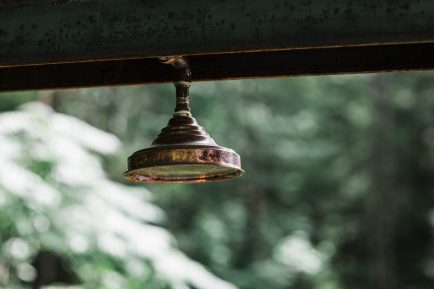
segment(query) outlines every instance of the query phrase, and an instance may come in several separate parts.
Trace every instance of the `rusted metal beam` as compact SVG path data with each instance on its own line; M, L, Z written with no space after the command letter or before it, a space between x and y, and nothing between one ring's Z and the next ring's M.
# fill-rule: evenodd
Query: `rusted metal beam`
M234 53L252 51L263 51L329 47L434 42L434 0L407 1L401 0L323 0L319 1L303 0L208 0L157 0L140 1L136 0L2 0L0 4L0 66L7 66L150 57L173 55L192 55Z
M311 49L240 53L189 56L192 69L192 81L252 78L261 77L279 77L305 75L314 75L348 73L360 73L386 71L434 69L434 43L424 43L420 44L409 44ZM149 58L137 59L119 60L28 66L21 66L0 68L0 91L27 90L57 88L68 88L113 85L123 85L173 82L171 67L160 63L159 59Z

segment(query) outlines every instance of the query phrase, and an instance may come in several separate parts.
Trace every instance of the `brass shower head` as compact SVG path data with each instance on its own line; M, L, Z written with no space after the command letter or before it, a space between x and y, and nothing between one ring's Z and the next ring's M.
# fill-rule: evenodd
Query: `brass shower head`
M189 104L189 88L191 81L191 72L187 60L181 57L163 58L163 63L169 63L177 69L176 79L174 83L176 88L176 105L175 112L165 128L161 132L149 148L142 149L136 152L128 158L128 171L123 174L128 179L135 182L174 183L193 183L219 181L240 177L244 172L241 168L240 158L238 154L231 149L219 146L215 142L191 115Z

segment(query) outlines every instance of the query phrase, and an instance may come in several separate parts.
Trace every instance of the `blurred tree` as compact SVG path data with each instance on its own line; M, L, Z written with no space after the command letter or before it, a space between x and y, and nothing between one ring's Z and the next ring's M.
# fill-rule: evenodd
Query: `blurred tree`
M0 287L17 288L40 287L55 284L74 284L90 288L171 288L234 289L234 286L214 276L199 264L189 259L175 247L172 235L158 225L164 218L162 211L151 202L151 195L146 189L129 187L110 181L103 170L100 155L113 153L121 146L118 139L75 118L57 113L45 104L30 102L17 111L0 114L0 234ZM42 98L48 102L51 97L49 93L43 93Z

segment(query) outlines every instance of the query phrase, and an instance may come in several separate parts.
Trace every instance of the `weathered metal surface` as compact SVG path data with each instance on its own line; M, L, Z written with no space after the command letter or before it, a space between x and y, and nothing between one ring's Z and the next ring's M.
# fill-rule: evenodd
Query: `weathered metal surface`
M240 157L232 150L221 147L194 146L182 147L171 146L167 147L149 148L135 153L129 157L128 164L129 170L123 174L128 180L136 182L171 183L197 183L218 181L222 181L240 177L244 172L240 167Z
M428 0L409 1L405 0L365 0L361 1L347 0L274 0L270 1L254 0L187 0L183 1L169 0L123 0L0 0L0 66L36 64L163 56L168 55L189 55L303 48L385 44L396 43L429 42L434 41L434 1Z
M231 149L219 146L197 122L190 113L189 98L190 76L191 71L188 63L185 58L181 57L171 63L178 71L175 75L174 82L176 89L176 104L175 113L166 126L152 143L151 147L137 151L128 158L128 171L123 174L127 179L137 182L180 183L193 183L228 180L241 176L244 172L241 168L240 156Z
M385 71L434 69L434 44L430 43L418 44L354 47L329 48L298 50L206 55L199 55L189 57L193 71L193 81L266 77L282 77L286 76L374 72ZM43 89L84 87L108 85L123 85L173 82L173 76L171 67L160 63L157 59L151 58L96 62L0 68L0 91L28 90Z

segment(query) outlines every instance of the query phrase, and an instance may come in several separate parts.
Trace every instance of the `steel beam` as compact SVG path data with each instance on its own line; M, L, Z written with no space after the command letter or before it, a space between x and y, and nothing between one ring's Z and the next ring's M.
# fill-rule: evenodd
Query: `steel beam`
M170 55L189 55L230 53L330 47L434 42L434 0L409 1L405 0L323 0L319 1L307 0L187 0L183 1L171 0L36 0L2 0L0 4L0 66L7 66L150 57Z
M189 56L193 81L198 81L266 77L275 77L348 73L360 73L386 71L434 69L434 43L409 44L377 46L307 49L280 51L203 55ZM0 68L0 91L27 90L59 88L68 88L110 85L123 85L173 82L171 66L161 64L157 59L151 58L138 59L116 60L106 61L11 67Z

